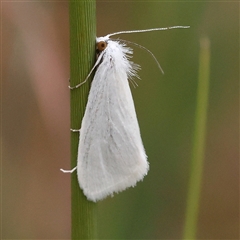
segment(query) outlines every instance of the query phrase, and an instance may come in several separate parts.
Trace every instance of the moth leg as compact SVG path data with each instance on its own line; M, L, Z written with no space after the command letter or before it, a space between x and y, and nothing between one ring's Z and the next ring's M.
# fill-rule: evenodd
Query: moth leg
M64 173L73 173L76 169L77 167L72 168L74 169L68 170L60 169L60 171L62 171ZM80 129L69 129L73 132L80 132Z
M81 129L70 129L70 131L75 132L79 132L79 134Z
M70 90L78 88L85 83L86 83L92 73L96 67L97 67L101 60L105 51L102 51L93 67L87 76L85 80L77 85L72 87L73 86L68 86Z
M64 173L73 173L77 168L77 166L73 168L74 169L68 170L60 169L60 171L62 171Z
M65 170L61 168L60 171L62 171L64 173L72 173L78 168L76 167L70 170ZM80 132L81 129L71 129L73 128L69 129L73 132Z

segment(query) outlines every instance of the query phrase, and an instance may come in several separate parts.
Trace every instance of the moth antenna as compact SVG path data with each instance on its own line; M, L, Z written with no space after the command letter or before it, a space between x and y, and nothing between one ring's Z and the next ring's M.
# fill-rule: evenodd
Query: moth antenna
M157 64L158 67L162 73L163 75L164 73L164 72L160 64L155 56L150 50L145 47L141 45L127 40L117 39L115 40L117 40L121 42L121 41L124 42L135 45L136 46L142 49L143 49L149 53L153 58Z
M105 36L108 38L115 35L121 34L136 33L146 32L155 31L168 30L180 28L190 28L190 26L174 26L170 27L156 28L149 29L139 30L138 30L122 31L114 33L112 33Z

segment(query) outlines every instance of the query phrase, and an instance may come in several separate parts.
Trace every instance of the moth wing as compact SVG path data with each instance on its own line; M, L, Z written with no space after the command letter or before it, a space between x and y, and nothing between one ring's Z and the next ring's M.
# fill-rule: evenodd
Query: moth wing
M109 195L113 195L114 192L118 192L134 185L146 175L149 168L144 148L142 142L136 114L127 76L126 70L115 63L111 63L111 59L103 59L103 60L96 72L91 88L86 109L81 128L78 153L77 173L80 186L89 200L96 201L104 198Z

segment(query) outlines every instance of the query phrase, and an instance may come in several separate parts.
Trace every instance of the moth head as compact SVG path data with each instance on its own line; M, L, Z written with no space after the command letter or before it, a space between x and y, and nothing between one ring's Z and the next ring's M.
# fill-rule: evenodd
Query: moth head
M99 53L103 51L107 46L107 42L105 41L99 41L98 43L97 41L96 47L97 53Z
M105 36L106 37L97 37L96 40L96 58L98 58L100 56L101 52L102 52L107 48L109 37Z

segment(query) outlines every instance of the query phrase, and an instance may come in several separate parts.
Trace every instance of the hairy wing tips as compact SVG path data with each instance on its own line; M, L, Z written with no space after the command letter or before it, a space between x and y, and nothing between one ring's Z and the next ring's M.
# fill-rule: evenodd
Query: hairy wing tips
M95 202L96 202L105 198L109 196L113 197L114 193L118 193L130 187L135 187L137 183L137 182L142 181L145 176L147 175L149 168L149 164L146 159L145 159L140 166L137 167L131 175L119 180L118 182L114 183L109 186L102 189L97 188L93 189L82 187L83 191L86 196L88 200Z

